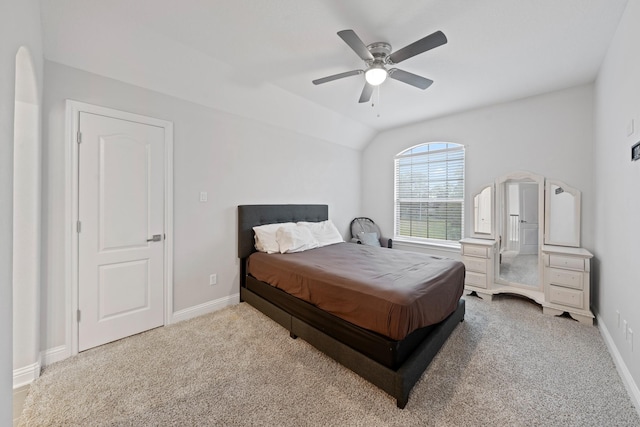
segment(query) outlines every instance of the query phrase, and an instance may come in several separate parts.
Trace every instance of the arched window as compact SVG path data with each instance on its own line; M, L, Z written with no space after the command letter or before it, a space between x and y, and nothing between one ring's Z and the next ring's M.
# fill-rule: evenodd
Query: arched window
M444 142L433 142L415 146L400 153L395 157L395 238L426 242L441 243L457 243L463 236L464 212L464 186L465 152L463 145Z

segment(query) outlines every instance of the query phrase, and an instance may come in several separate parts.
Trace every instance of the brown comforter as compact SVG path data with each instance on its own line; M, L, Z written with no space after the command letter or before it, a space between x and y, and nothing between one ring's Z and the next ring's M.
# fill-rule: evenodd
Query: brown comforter
M275 254L255 253L250 256L248 270L253 277L283 290L347 321L399 341L416 329L440 322L454 311L463 292L465 270L463 263L451 259L435 257L419 253L347 243L340 243L294 254Z

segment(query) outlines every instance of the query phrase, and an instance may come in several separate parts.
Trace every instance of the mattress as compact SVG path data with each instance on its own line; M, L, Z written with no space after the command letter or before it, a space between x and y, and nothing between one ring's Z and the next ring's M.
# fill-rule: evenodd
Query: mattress
M256 252L249 257L247 267L249 275L282 290L346 321L394 340L401 340L415 330L441 322L454 311L463 292L465 270L462 262L419 253L347 243L340 243L299 253L287 254L268 254Z

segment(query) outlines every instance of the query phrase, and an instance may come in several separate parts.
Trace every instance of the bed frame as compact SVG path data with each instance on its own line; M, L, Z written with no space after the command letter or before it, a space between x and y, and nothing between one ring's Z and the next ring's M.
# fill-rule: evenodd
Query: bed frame
M238 256L240 260L240 300L248 303L278 323L289 331L292 338L300 337L327 355L394 397L399 408L405 408L411 390L459 322L464 321L465 305L464 299L460 299L457 309L446 319L440 323L414 332L402 341L395 341L347 322L287 293L247 275L247 258L255 251L253 226L273 223L307 221L316 222L328 219L328 205L240 205L238 209Z

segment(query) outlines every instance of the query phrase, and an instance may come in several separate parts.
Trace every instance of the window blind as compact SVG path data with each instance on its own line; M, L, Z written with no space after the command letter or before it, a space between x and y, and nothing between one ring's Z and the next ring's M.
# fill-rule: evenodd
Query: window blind
M430 239L456 242L463 237L464 209L464 165L465 157L464 146L452 143L430 143L420 145L404 151L395 157L395 235L403 237L421 239Z

